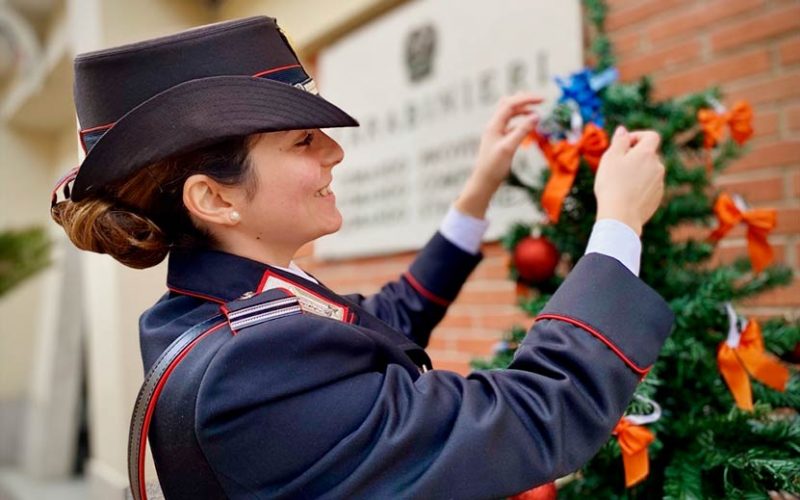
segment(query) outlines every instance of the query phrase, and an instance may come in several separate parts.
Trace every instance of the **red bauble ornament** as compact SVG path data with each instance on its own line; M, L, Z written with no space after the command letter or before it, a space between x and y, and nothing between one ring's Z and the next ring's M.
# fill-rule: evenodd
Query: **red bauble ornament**
M556 267L560 259L560 255L556 247L546 237L540 237L536 238L528 236L521 240L514 249L513 258L513 262L520 278L525 281L533 284L545 282L554 276Z
M534 488L510 497L510 500L555 500L557 497L557 491L554 481Z

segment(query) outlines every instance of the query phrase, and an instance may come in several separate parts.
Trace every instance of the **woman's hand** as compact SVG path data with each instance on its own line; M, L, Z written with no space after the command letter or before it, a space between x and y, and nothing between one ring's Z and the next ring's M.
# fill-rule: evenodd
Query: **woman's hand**
M642 227L652 216L660 204L663 194L665 169L658 155L660 137L655 131L642 131L630 132L620 126L614 134L609 148L602 157L595 180L594 189L598 207L597 219L609 218L618 220L630 226L637 234L641 236Z
M454 205L456 209L465 214L483 219L491 198L509 174L513 157L524 137L534 130L539 120L538 114L532 109L532 105L539 103L543 100L531 93L521 93L501 99L493 116L488 123L482 136L475 167ZM520 117L513 125L509 123L516 117Z

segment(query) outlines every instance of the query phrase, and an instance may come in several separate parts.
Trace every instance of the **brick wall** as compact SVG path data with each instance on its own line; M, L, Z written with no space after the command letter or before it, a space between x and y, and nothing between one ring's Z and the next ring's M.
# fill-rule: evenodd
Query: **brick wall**
M800 0L608 0L610 8L607 26L616 48L622 80L629 81L646 74L653 76L657 97L672 97L718 84L724 92L727 104L744 97L754 105L756 134L750 143L750 152L718 178L717 184L729 191L743 194L754 207L773 207L778 209L778 226L770 238L777 257L797 270L800 266ZM529 325L531 321L514 306L514 284L505 278L507 257L497 243L484 245L485 258L451 308L448 316L436 330L428 350L437 368L468 373L470 359L488 355L503 331L515 323ZM300 263L337 291L370 293L405 270L413 257L411 253L341 262L325 262L314 259L312 248L306 248ZM763 315L787 314L796 318L800 312L800 280L796 279L791 286L767 293L747 303L745 312ZM726 262L745 253L744 230L734 230L720 244L716 260Z

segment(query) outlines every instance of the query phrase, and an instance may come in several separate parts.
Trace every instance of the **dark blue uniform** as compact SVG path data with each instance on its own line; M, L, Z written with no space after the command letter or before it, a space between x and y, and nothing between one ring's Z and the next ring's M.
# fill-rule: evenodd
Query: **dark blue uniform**
M430 362L422 348L480 258L464 252L438 234L421 251L406 274L371 297L340 296L318 284L244 258L210 250L170 255L168 283L171 291L141 317L141 344L146 369L179 334L223 310L228 319L181 362L166 384L154 415L151 442L160 481L168 498L495 498L513 494L577 470L607 439L671 329L673 317L664 300L615 259L599 254L585 255L543 311L506 370L476 371L466 377L448 371L428 370ZM340 319L331 319L299 307L292 291L277 287L246 298L263 286L267 275L289 281L336 307Z

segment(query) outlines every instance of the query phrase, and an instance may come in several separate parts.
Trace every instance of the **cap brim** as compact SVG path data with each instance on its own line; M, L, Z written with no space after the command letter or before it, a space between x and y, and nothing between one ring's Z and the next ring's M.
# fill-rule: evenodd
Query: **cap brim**
M142 167L171 156L230 137L266 132L312 128L324 128L357 126L358 122L338 107L319 96L280 82L248 76L218 76L189 81L169 89L147 100L126 114L105 133L88 153L81 165L70 196L76 202L102 187L123 179Z

